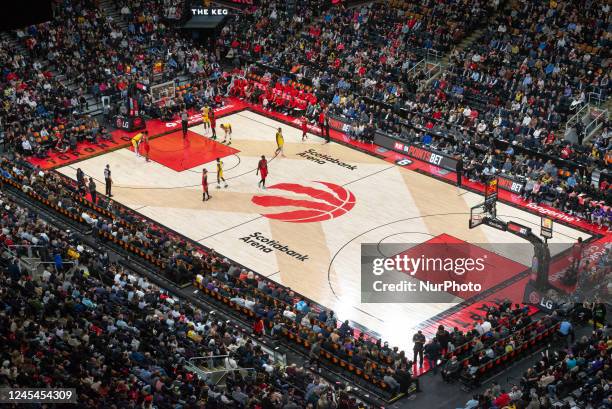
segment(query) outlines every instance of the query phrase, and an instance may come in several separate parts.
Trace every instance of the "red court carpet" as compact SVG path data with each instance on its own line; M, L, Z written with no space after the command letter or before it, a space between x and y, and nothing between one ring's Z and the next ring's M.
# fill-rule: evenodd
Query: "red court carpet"
M154 161L172 169L178 172L192 168L239 152L238 150L188 130L187 138L183 138L181 130L153 139L149 141L150 147L149 158ZM144 154L141 146L141 154ZM134 150L131 146L129 150Z

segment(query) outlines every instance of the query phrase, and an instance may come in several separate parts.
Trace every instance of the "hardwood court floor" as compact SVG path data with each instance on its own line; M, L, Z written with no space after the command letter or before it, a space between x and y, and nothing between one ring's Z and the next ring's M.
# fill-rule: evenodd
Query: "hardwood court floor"
M350 319L376 332L393 345L409 348L415 326L456 304L460 299L447 303L361 304L360 299L360 243L421 243L443 234L487 248L525 266L531 266L532 253L526 244L519 251L514 244L523 242L515 236L483 226L469 231L468 222L470 208L483 200L480 196L335 143L326 144L311 134L306 142L301 142L301 131L249 111L245 111L222 118L233 127L233 147L240 152L223 158L228 188L215 189L215 161L179 173L156 162L145 162L127 148L62 168L59 171L74 178L77 167L102 182L104 165L110 165L115 183L113 190L116 200L210 248L334 310L340 319ZM498 217L513 220L539 230L540 217L503 204L498 204ZM586 239L588 235L557 223L552 243L573 243L579 235ZM255 169L262 153L269 161L268 190L258 189ZM200 183L202 166L208 169L212 200L203 203ZM274 157L276 129L283 128L286 157ZM202 125L190 128L197 138L205 138ZM99 181L98 188L103 192L104 184Z

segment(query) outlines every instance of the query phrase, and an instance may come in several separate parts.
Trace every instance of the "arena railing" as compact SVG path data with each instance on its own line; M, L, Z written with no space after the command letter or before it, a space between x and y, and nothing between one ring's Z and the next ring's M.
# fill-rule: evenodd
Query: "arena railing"
M322 347L319 353L320 357L330 363L338 369L346 373L357 383L363 387L369 385L366 389L369 389L386 399L394 398L389 391L389 387L382 379L382 374L379 370L390 369L390 367L371 360L373 371L377 371L380 375L377 376L367 373L364 369L366 365L359 366L353 363L347 361L335 353L341 346L335 345L337 347L332 350ZM307 338L301 335L305 333L309 335L315 333L306 327L300 325L297 321L283 317L279 319L284 323L284 327L281 331L283 335L305 354L309 353L312 344ZM222 294L220 290L210 290L204 284L196 281L195 285L206 295L231 308L238 311L253 320L256 319L256 313L253 311L232 301L230 295L238 296L242 293L234 292L227 295ZM268 328L272 328L278 321L273 321L265 320ZM357 382L357 380L363 380L366 384ZM415 388L410 390L410 393L414 392ZM229 292L227 288L222 291ZM346 355L351 357L351 352Z
M515 346L513 350L505 353L499 357L493 358L487 362L477 367L475 374L470 377L463 375L460 377L462 382L471 389L481 383L485 377L501 371L518 359L529 355L535 351L535 349L542 345L555 335L559 327L558 323L550 326L542 332L530 338L525 340L520 344ZM469 360L464 360L462 366L466 368L469 364Z
M551 155L541 151L523 147L520 144L512 145L515 152L537 157L546 161L551 160L559 167L567 168L573 170L578 170L585 171L588 164L569 160L561 159L560 157ZM424 119L436 123L440 123L444 124L446 130L438 128L439 134L436 136L441 136L450 141L454 141L454 138L449 134L448 129L452 129L457 133L461 133L466 130L473 137L476 133L474 130L457 126L444 121L429 117L419 113L415 113ZM405 120L407 116L414 113L402 108L397 113L404 119L403 125L413 128L422 132L427 132L431 133L432 131L425 128L415 126ZM492 137L497 144L499 149L505 149L512 144L510 141L499 138L494 138L493 132L487 131L483 134ZM366 96L362 97L374 104L393 110L392 106Z

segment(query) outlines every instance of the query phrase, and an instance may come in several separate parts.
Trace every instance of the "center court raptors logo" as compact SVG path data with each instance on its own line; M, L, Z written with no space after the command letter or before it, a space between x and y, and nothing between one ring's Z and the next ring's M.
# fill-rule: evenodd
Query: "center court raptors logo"
M282 183L267 187L271 190L276 190L294 193L298 195L294 198L285 196L269 195L257 195L252 197L252 202L260 206L267 207L293 207L299 209L275 213L261 214L268 218L287 222L298 223L303 223L318 222L328 220L341 216L349 211L354 207L356 200L353 193L341 186L326 182L316 181L315 183L325 186L326 190L293 183Z

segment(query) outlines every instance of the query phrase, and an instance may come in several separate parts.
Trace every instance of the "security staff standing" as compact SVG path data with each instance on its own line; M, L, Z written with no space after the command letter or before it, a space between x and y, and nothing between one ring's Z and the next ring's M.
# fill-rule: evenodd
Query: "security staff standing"
M86 183L85 179L85 175L83 171L79 168L77 168L76 175L77 179L77 183L79 187L79 188L84 187Z
M593 330L599 329L598 324L599 324L603 327L607 326L606 325L606 307L604 303L600 302L595 302L592 309Z
M456 171L456 185L461 188L462 184L463 166L463 160L461 155L460 154L457 158Z
M414 346L413 349L414 353L413 362L415 365L417 362L418 357L419 368L423 368L424 356L424 346L426 342L426 338L420 329L413 337L413 342Z
M106 196L110 197L114 196L111 194L112 180L111 175L111 171L109 165L107 164L104 170L105 186L105 190Z
M95 204L97 203L97 196L96 185L92 177L90 177L89 180L89 194L90 192L92 202Z
M325 137L326 143L329 143L330 141L330 128L329 119L327 115L325 115L324 121L324 125Z

